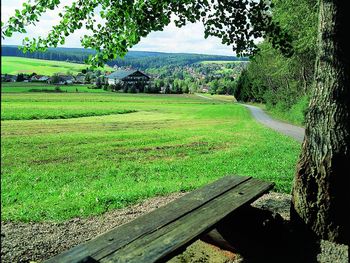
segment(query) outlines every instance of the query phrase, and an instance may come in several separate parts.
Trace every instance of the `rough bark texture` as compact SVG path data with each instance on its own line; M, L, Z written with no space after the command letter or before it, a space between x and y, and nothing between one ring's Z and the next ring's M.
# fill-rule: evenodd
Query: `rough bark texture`
M349 228L350 220L349 214L350 202L350 135L349 120L350 101L349 97L350 83L350 61L350 41L347 39L350 25L348 1L340 0L320 0L318 48L315 76L315 84L307 118L306 131L302 153L298 165L294 183L291 216L293 221L301 223L320 238L341 243L349 244L350 234Z

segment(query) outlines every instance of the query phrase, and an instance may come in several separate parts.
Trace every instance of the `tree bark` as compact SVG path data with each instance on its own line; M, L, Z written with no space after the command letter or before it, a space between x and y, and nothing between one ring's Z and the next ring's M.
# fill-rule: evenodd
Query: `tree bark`
M291 221L302 225L320 238L339 243L350 244L350 233L349 229L350 221L349 213L350 203L350 130L349 126L350 94L350 55L350 42L347 38L348 28L350 24L348 2L343 0L320 0L319 26L318 33L318 52L315 69L315 76L313 92L306 121L306 132L294 182L292 198Z

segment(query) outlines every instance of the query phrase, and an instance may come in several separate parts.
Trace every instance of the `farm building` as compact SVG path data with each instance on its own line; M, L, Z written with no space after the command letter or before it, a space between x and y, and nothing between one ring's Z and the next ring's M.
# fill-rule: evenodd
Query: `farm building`
M83 84L87 81L85 80L86 78L85 74L81 73L78 73L75 78L74 84L75 83L79 84Z
M138 70L118 70L114 72L107 76L109 86L110 85L120 84L119 83L128 85L133 84L141 83L145 84L149 81L150 77Z
M38 75L33 75L30 80L30 81L35 82L47 82L49 78L48 76Z
M17 78L17 76L8 74L1 74L1 82L15 82Z
M61 75L59 76L60 78L60 83L58 84L72 84L74 82L75 78L73 76L65 75Z
M56 75L58 76L54 76L48 79L47 82L51 84L59 84L63 85L72 84L75 79L73 76L63 75Z
M200 91L203 93L208 93L210 89L209 86L202 86Z

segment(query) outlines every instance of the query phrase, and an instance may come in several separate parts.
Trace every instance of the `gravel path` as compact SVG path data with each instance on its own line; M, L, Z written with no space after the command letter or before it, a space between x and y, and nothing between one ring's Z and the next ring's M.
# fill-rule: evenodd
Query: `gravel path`
M248 108L251 112L254 118L259 122L279 132L288 136L292 137L301 143L303 140L305 132L304 128L303 128L293 125L279 121L273 119L267 115L264 111L259 108L255 106L244 104L240 104Z

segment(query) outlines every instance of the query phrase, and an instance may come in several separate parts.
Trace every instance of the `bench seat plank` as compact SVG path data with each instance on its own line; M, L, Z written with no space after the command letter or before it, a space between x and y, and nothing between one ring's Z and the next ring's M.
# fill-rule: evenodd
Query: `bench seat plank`
M100 262L136 262L157 262L181 247L185 246L202 234L210 230L222 219L239 207L253 201L268 191L273 187L272 183L262 181L255 179L250 179L208 202L173 222L153 232L139 238L127 246L116 251L112 254L101 259Z
M161 207L130 222L118 227L87 242L79 245L48 260L47 262L76 262L83 261L88 257L97 261L108 257L116 251L132 242L157 230L176 221L180 218L230 190L247 181L251 180L251 177L233 176L226 176L208 185L189 193L165 206Z

